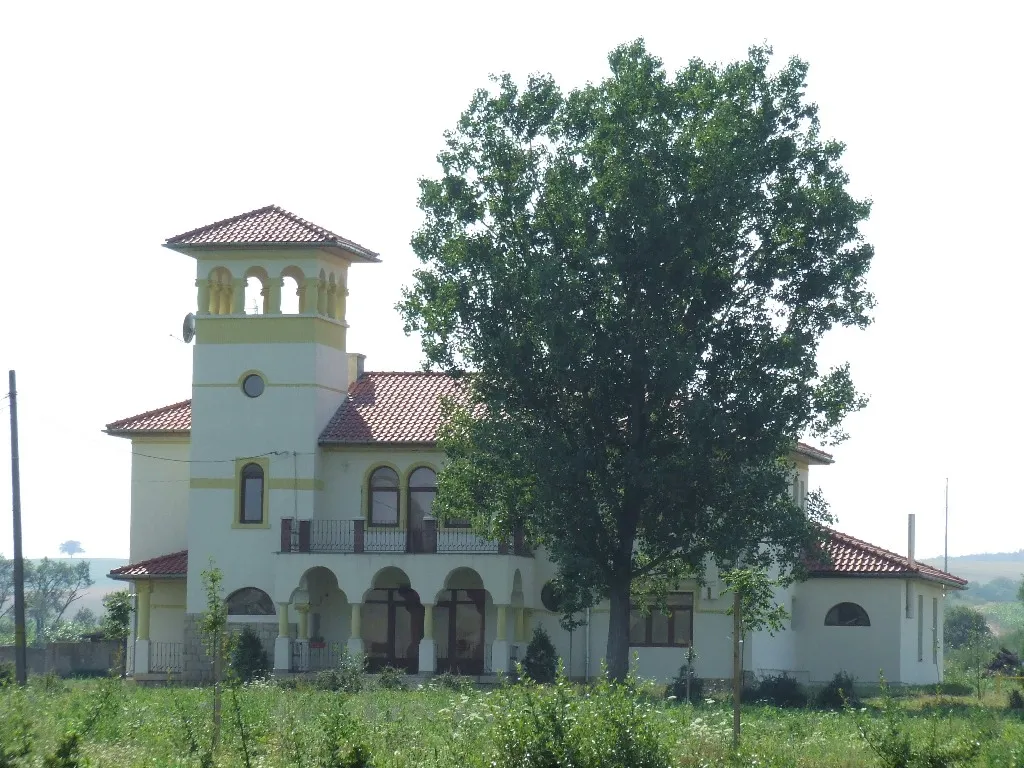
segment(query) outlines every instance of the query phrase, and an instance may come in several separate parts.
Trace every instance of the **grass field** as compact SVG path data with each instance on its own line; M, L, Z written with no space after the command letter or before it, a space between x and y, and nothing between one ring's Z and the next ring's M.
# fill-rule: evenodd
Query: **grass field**
M416 766L462 768L490 766L675 766L882 766L862 737L859 724L878 734L883 721L873 701L865 709L833 713L754 706L744 707L743 747L738 755L731 751L731 711L725 702L694 707L663 702L654 691L627 692L608 688L582 689L567 684L537 689L518 685L489 691L428 688L413 690L372 690L351 694L260 684L240 689L237 709L231 693L224 694L223 743L212 758L203 759L211 741L211 689L139 688L113 680L61 682L36 680L27 690L0 689L0 765L35 765L76 766L321 766ZM979 753L968 763L933 764L1024 767L1024 718L1005 710L1005 696L980 704L971 699L922 695L893 702L899 731L916 744L977 741ZM3 751L18 742L17 732L26 722L34 741L32 753L24 762L4 762ZM60 739L71 729L81 734L80 756L54 761ZM348 763L338 745L364 746L370 759Z

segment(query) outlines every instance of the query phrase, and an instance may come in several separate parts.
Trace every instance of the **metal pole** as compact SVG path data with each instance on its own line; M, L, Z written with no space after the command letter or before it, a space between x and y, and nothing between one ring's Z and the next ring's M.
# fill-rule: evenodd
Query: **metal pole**
M14 590L16 679L19 685L24 686L27 681L26 637L25 626L24 570L22 547L19 458L18 445L16 375L14 370L9 370L10 426L11 442L13 522L14 550L13 572Z
M733 749L739 749L741 721L742 669L741 638L742 624L741 620L742 598L738 586L734 593L733 618L733 670L734 674L733 685Z
M948 572L948 533L949 511L949 495L948 478L946 478L945 491L945 536L944 559L944 571Z

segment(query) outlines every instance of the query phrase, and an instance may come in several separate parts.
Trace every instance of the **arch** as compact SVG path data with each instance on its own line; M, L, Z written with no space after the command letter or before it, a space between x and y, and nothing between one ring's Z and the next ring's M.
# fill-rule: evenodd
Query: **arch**
M270 301L270 279L265 269L258 266L251 266L243 275L245 281L243 310L246 315L268 314Z
M336 319L337 315L337 285L334 273L332 271L327 280L327 288L326 315L332 319Z
M449 572L444 581L444 588L439 592L435 601L433 625L433 637L437 651L438 671L447 671L466 674L479 674L484 670L487 644L495 639L495 626L498 621L495 603L480 574L472 568L460 567Z
M378 570L374 575L371 581L371 586L367 593L371 592L375 589L407 588L411 587L411 580L404 570L396 566L385 566Z
M227 611L229 616L269 616L276 615L275 605L267 593L257 587L243 587L231 593L226 600Z
M858 604L850 602L841 602L831 607L825 616L824 626L839 626L844 627L861 626L865 627L870 626L870 619L864 608Z
M430 465L422 464L407 471L405 483L406 489L405 508L408 527L410 531L417 531L423 528L425 518L433 518L432 509L437 490L436 485L436 471Z
M483 578L475 569L468 567L458 567L449 572L445 579L444 584L444 589L485 589Z
M303 297L306 285L304 274L298 266L290 265L281 271L282 288L281 293L281 314L299 314L304 312L303 303Z
M366 518L368 526L396 528L401 524L401 483L400 474L396 468L388 464L379 464L371 467L367 474L365 486L366 500Z
M264 520L265 472L260 463L250 462L243 466L240 473L239 515L238 522L242 524L262 524Z
M371 671L376 671L385 666L394 666L412 672L418 671L419 657L419 648L424 632L425 611L418 593L411 587L408 575L400 568L389 566L377 571L372 580L371 587L363 597L361 608L361 634L368 666Z

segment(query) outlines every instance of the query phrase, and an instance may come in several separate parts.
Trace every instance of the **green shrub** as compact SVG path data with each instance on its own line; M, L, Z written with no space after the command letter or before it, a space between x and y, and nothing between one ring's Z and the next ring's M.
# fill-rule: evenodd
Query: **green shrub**
M837 672L830 682L818 692L815 698L815 706L821 709L832 710L841 710L848 704L853 707L859 707L860 703L856 696L854 678L844 671Z
M0 662L0 688L14 684L16 676L16 671L14 665L8 662Z
M380 672L377 679L377 686L382 689L387 690L405 690L408 688L404 673L400 670L391 666L385 666Z
M447 671L433 677L430 682L430 686L439 689L460 692L466 692L472 689L473 685L472 681L462 676Z
M360 740L360 732L357 724L349 714L338 708L333 708L321 716L320 727L321 737L314 763L317 768L372 768L369 750Z
M1008 701L1008 709L1015 711L1024 711L1024 695L1022 695L1021 691L1017 689L1010 690Z
M555 680L558 660L554 647L546 631L539 627L534 629L533 636L528 646L523 665L524 672L533 681L539 683L550 683Z
M667 768L670 764L667 748L660 738L658 708L634 695L635 679L624 685L614 685L603 678L584 694L578 693L560 673L552 686L540 686L529 680L520 685L501 688L487 700L493 724L490 753L486 763L496 768L549 768L562 765L578 768Z
M348 653L347 649L342 651L338 664L334 669L321 671L317 676L314 683L316 688L337 692L358 693L365 687L365 658L361 655Z
M268 655L256 633L249 627L245 627L240 634L232 652L231 666L234 673L241 682L248 683L257 679L264 679L269 676L270 664Z
M704 682L688 664L684 664L680 668L678 673L671 684L666 688L666 694L672 696L678 702L687 701L687 678L689 678L689 703L694 704L700 703L703 699Z
M54 753L45 757L43 763L44 768L80 768L87 765L80 752L80 735L74 731L68 731L58 743Z
M744 700L761 702L782 708L800 708L807 705L808 697L804 689L796 679L783 673L777 676L768 676L763 678L753 687L744 692Z

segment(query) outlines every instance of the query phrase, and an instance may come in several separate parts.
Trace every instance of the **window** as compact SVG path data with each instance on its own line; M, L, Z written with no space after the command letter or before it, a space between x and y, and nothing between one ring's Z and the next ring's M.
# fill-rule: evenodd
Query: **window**
M840 626L844 627L859 626L865 627L870 626L870 621L867 613L860 605L849 602L844 602L836 605L831 608L826 615L824 624L827 626Z
M369 522L371 526L386 526L397 527L399 522L399 480L398 473L390 467L379 467L371 474L369 484Z
M923 631L924 633L923 614L923 595L917 595L917 654L919 662L923 662L924 658Z
M692 639L693 619L693 593L670 593L667 598L666 613L660 607L652 607L646 615L639 606L632 606L630 614L630 633L629 638L630 646L637 647L679 646L689 647Z
M241 472L241 500L239 522L245 524L259 524L263 522L264 491L264 472L262 467L255 463L249 463L244 466Z
M932 652L933 664L938 664L938 650L939 646L938 627L938 598L932 598L932 615L933 619L932 624Z
M431 514L432 506L436 493L436 476L433 470L427 467L420 467L412 472L409 479L408 498L408 512L410 519L421 521L425 517Z
M275 607L270 597L263 591L257 588L247 587L238 590L229 595L226 602L229 615L261 616L276 615Z

